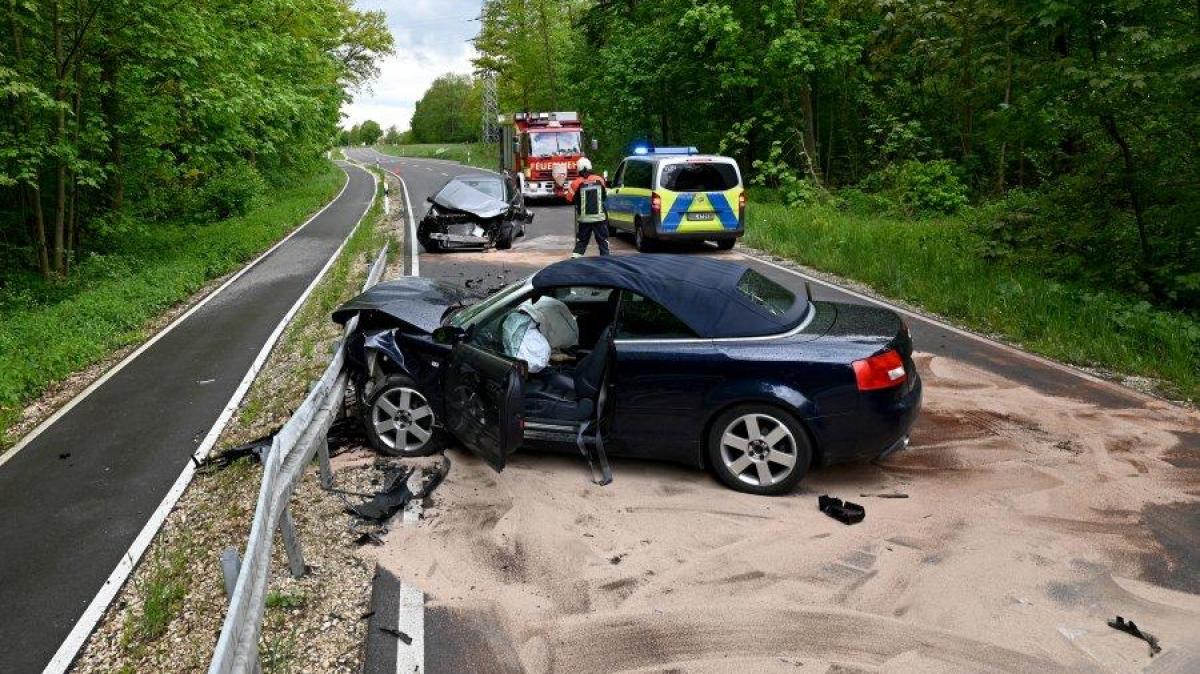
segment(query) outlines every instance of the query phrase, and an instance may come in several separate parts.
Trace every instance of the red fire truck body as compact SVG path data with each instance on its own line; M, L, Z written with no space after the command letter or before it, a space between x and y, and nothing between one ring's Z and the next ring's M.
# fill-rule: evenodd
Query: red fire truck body
M518 177L523 195L527 197L562 197L566 185L577 176L577 161L584 156L583 129L577 112L524 112L501 116L501 169L510 171Z

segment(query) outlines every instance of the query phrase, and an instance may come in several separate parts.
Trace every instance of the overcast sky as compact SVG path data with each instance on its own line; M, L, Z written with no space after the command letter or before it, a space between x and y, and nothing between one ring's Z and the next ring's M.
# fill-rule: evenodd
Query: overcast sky
M449 72L468 73L472 71L470 61L475 53L468 41L478 33L479 23L474 20L480 13L482 0L357 0L356 7L362 10L380 9L386 12L388 25L395 40L395 55L382 62L380 77L371 85L371 90L357 93L352 103L343 106L343 126L348 126L373 118L384 128L395 125L402 130L407 129L416 102L436 77Z

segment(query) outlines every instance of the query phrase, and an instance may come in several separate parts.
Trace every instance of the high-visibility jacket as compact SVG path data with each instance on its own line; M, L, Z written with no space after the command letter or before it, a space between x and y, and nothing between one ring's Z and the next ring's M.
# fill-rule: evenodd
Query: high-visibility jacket
M606 201L607 197L606 183L602 176L590 173L587 177L578 177L569 184L565 193L565 197L569 203L575 204L577 222L586 223L604 222L608 218Z

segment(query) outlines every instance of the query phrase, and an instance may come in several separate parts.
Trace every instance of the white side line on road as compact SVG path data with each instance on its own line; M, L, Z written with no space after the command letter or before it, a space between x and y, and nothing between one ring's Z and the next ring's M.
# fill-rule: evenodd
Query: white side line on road
M369 203L354 226L308 286L273 330L223 410L172 486L108 578L94 597L44 670L42 674L61 674L67 670L157 533L162 524L192 480L197 464L205 459L231 416L239 405L285 328L341 253L346 243L370 210ZM271 249L276 248L318 216L341 196L349 186L351 177L347 171L347 181L339 195L288 237ZM271 251L267 251L228 282L212 294L210 298L253 267ZM375 174L368 171L373 180L372 203L378 190Z
M425 661L424 596L422 592L402 581L397 600L398 610L396 629L409 637L411 643L407 643L402 639L397 638L396 674L422 674L425 670L424 665Z
M441 172L441 175L447 177L449 177L449 174L444 172Z
M419 245L417 241L416 228L416 224L411 206L412 204L407 184L403 177L398 172L385 168L383 169L400 181L403 190L408 222L407 226L408 230L408 243L410 263L410 276L420 276L419 267L419 256L418 251Z
M349 186L349 175L339 194L297 228L237 272L208 295L202 299L137 348L37 426L20 440L7 452L0 456L0 466L2 466L47 429L135 359L209 302L274 251L302 230L341 197Z
M823 280L751 254L739 252L741 256L794 275L811 282L852 296L872 304L884 306L900 314L919 321L934 325L958 335L1003 351L1011 355L1022 357L1059 371L1145 401L1159 400L1157 398L1095 376L1075 368L965 330L928 316L911 311L881 299L875 298Z

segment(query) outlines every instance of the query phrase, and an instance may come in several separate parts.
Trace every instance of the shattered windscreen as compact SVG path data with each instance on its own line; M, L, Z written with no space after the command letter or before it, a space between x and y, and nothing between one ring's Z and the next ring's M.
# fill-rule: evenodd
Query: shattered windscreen
M500 179L486 176L457 177L448 182L433 198L433 202L442 208L465 212L480 218L488 219L498 216L508 209L508 203L503 200L504 188Z

